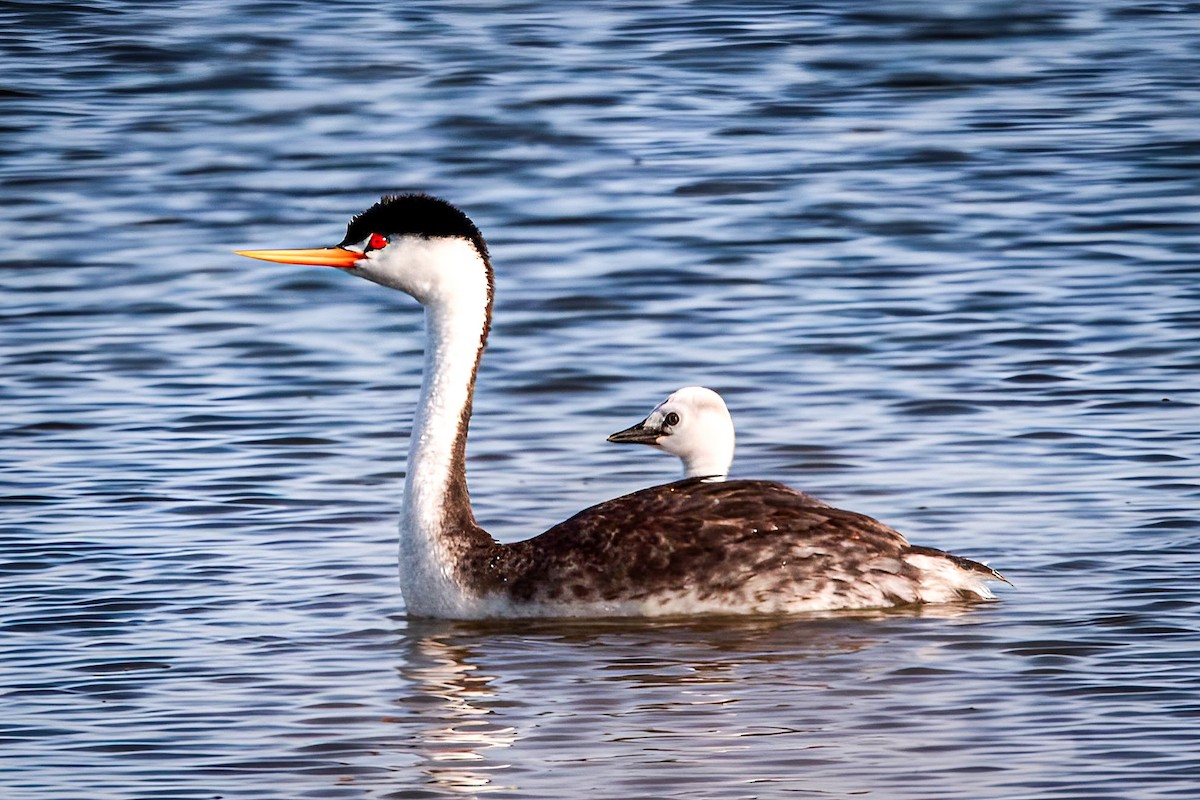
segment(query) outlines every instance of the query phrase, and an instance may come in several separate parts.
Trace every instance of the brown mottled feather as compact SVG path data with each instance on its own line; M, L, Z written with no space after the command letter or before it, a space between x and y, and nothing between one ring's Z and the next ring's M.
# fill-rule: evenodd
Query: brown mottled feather
M920 580L919 570L903 559L909 553L951 560L957 567L997 577L988 567L929 548L911 546L902 534L865 515L837 509L776 482L738 480L721 482L687 479L634 492L590 507L530 540L488 548L463 562L461 580L480 594L500 594L514 603L590 603L594 604L651 603L687 596L694 603L738 610L787 611L835 594L837 601L824 607L863 608L922 602L914 587Z

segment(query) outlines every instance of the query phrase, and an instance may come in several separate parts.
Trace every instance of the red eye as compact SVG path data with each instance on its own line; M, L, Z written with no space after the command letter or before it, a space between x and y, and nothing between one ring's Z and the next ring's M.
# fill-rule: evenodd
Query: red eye
M367 250L376 250L384 248L390 241L382 235L374 232L369 238L367 246Z

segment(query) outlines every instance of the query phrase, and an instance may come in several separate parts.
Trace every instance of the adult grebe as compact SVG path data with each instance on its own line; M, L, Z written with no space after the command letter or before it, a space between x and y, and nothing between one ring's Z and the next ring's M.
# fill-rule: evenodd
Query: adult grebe
M725 480L733 459L735 444L735 431L728 408L719 394L705 387L689 386L677 390L652 410L642 422L608 436L607 441L614 443L646 444L677 456L682 460L685 478L701 478L709 482Z
M901 534L869 517L821 505L779 483L740 480L715 483L689 479L647 489L590 507L536 537L509 544L498 543L475 523L465 475L465 450L475 377L491 324L493 273L485 241L472 221L455 206L424 194L390 196L353 218L337 247L305 250L243 251L239 254L274 262L333 266L410 295L424 305L427 340L420 400L413 422L400 530L400 580L409 615L452 618L766 613L879 607L993 597L986 582L1003 578L984 565L930 548L911 546Z

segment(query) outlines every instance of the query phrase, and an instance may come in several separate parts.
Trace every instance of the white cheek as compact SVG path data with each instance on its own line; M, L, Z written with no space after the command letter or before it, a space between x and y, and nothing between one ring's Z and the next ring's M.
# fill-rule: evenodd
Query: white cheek
M413 237L402 237L394 240L390 246L382 250L372 251L355 271L360 276L379 284L403 291L426 305L452 305L461 301L464 294L474 303L474 295L487 288L480 280L482 264L478 254L467 241L455 239L425 239Z

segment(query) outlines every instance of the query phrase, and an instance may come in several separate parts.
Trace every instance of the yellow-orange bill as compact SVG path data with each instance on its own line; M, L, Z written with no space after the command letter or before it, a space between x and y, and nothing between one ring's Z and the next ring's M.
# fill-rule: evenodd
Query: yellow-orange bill
M337 247L331 248L265 250L251 250L235 251L235 254L266 261L281 263L328 266L346 269L352 267L363 258L363 254Z

